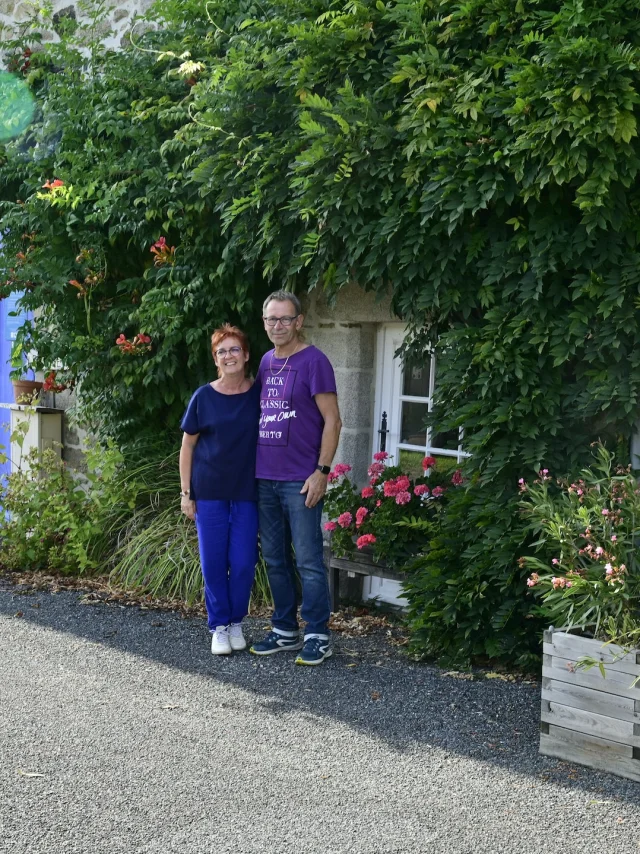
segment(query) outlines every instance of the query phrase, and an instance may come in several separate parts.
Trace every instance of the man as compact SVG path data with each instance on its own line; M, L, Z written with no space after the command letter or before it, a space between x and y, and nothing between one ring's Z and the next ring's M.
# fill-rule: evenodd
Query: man
M261 385L261 411L256 469L258 485L260 540L274 601L272 630L264 640L253 644L250 651L260 656L288 650L299 651L296 664L318 665L332 654L329 635L330 600L327 571L323 560L322 509L329 471L338 443L341 427L334 372L328 358L314 346L304 343L301 332L304 319L298 297L286 291L276 291L266 299L263 308L264 329L275 347L262 358L258 374ZM297 593L293 554L303 589L301 615L306 624L304 639L300 640L297 616Z

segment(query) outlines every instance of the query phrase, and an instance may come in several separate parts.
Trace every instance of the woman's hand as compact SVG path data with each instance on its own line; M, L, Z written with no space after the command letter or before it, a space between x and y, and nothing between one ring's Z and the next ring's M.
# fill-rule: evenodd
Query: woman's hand
M196 511L196 502L187 496L181 496L181 510L187 517L193 521L195 521Z

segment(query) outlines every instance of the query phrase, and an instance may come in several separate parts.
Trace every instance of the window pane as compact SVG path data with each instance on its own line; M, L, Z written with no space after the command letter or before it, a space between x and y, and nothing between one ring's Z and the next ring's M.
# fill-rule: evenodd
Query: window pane
M400 442L408 444L422 446L424 447L426 443L426 426L425 426L428 410L427 404L411 402L402 402L402 408L401 431Z
M429 380L430 362L429 357L425 355L424 360L419 362L411 361L404 362L403 373L403 395L407 395L421 397L429 397Z
M403 471L407 473L409 476L414 478L423 476L423 472L422 462L425 456L425 451L413 451L402 449L399 452L399 464Z
M437 434L432 434L431 439L431 448L438 448L446 450L457 450L459 443L459 430L455 429L455 430Z

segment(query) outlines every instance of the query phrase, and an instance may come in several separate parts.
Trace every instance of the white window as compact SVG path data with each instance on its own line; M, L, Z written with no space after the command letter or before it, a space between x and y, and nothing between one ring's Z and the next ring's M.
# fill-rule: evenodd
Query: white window
M373 444L374 452L380 449L380 431L384 413L386 413L386 450L391 456L393 465L399 465L411 475L422 474L422 459L429 454L437 459L439 469L455 468L468 455L462 448L462 429L440 434L425 426L427 414L431 411L436 377L435 358L427 356L421 360L404 363L395 354L404 341L406 329L402 323L391 323L383 325L378 333L377 346L375 414ZM364 600L375 598L394 605L407 606L399 582L387 579L367 577L362 588Z
M431 410L436 379L436 359L427 355L419 361L404 362L394 355L404 341L405 327L401 324L385 324L378 333L375 418L376 432L373 442L376 451L380 446L380 431L384 412L387 421L386 449L393 457L394 464L400 465L415 473L425 454L448 459L441 462L455 468L468 454L462 448L462 429L438 434L433 428L425 426L427 415Z

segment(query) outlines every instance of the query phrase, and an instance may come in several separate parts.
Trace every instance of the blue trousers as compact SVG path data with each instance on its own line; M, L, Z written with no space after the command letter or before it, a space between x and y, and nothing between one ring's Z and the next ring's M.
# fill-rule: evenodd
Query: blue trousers
M217 626L226 626L232 623L240 623L247 613L258 557L258 519L257 502L250 501L198 500L196 504L196 521L209 630L213 632Z
M304 481L280 481L259 479L259 492L260 540L274 602L273 627L285 631L298 631L297 602L294 560L301 580L302 594L301 616L306 623L305 634L328 634L327 626L330 615L330 600L327 571L324 563L321 525L322 513L322 501L312 508L305 507L305 495L300 494Z

